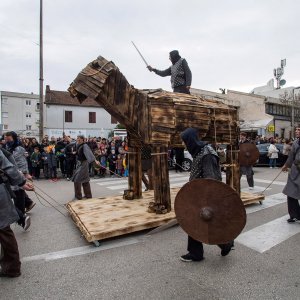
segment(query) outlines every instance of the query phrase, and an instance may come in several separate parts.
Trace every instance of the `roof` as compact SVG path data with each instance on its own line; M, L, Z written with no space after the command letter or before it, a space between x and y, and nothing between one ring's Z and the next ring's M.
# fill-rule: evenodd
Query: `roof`
M0 91L1 96L4 97L13 97L17 98L32 99L37 99L37 100L39 99L39 95L31 93L24 93L14 92L4 91Z
M46 87L45 104L50 105L54 105L75 106L96 107L102 107L101 105L97 103L94 99L90 98L87 98L81 105L77 98L72 98L69 93L70 92L62 91L51 90L49 86L47 85Z

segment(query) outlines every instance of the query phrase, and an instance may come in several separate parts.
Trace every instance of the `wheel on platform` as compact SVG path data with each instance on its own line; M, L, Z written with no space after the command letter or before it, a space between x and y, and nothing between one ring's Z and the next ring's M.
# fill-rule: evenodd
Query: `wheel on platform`
M96 240L97 241L93 241L93 242L95 246L96 247L100 247L101 243L100 245L100 241Z

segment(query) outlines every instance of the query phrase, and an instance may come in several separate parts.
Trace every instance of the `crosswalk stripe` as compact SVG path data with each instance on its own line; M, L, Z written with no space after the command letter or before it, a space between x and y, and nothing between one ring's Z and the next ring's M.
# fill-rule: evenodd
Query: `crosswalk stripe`
M264 224L246 232L238 236L236 240L237 242L246 246L260 253L263 253L268 250L288 239L296 234L300 233L300 228L299 223L294 223L290 224L285 221L290 217L287 215L276 219L270 222Z
M186 183L189 180L186 178L177 178L170 181L170 187L177 187L182 185ZM105 187L111 190L116 190L126 188L128 188L128 183L124 183L122 184L118 184ZM102 186L106 184L99 183L95 183Z
M98 182L95 183L101 186L111 185L120 184L124 184L128 182L128 180L114 180L114 181Z
M258 179L254 177L254 181L255 183L257 182L262 183L266 183L268 184L272 182L272 184L276 185L285 186L286 184L286 182L278 181L271 182L273 181L271 180ZM246 180L246 178L242 177L242 180Z
M279 194L275 194L267 196L266 195L264 202L263 200L261 205L255 204L251 204L253 205L246 206L246 213L249 214L262 210L268 208L272 207L276 205L281 204L286 202L286 195L285 195L281 193L277 193Z
M248 190L250 189L246 187L246 188L241 189L242 192L246 192L257 193L267 190L269 190L272 188L267 188L267 189L264 187L259 186L255 186L252 190Z

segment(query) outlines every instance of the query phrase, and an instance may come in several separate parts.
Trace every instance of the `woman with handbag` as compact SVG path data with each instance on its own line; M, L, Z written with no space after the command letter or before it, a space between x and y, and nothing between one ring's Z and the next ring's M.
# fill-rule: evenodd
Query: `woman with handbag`
M269 142L271 143L268 149L269 163L269 167L272 168L277 168L276 162L277 164L278 154L279 150L276 147L274 143L274 141Z

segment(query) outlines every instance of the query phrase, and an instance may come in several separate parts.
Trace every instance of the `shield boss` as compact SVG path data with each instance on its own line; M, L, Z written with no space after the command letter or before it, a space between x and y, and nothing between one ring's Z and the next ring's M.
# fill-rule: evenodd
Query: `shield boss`
M194 239L207 244L225 244L235 239L243 229L246 223L246 214L244 206L239 196L229 185L213 179L197 179L185 184L178 192L175 199L175 210L177 221L186 233Z
M239 149L240 147L239 157L239 161L241 166L250 166L254 165L259 158L259 151L256 146L255 144L247 143L243 143L245 144L240 144Z

